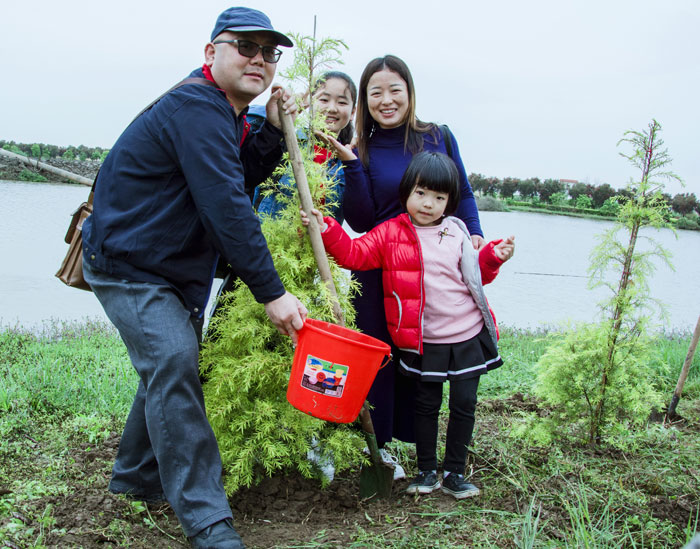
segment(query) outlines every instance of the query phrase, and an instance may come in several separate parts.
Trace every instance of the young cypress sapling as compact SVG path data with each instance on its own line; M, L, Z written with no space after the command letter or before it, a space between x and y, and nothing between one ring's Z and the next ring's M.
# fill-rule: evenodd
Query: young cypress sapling
M294 409L285 398L293 354L290 338L280 335L265 314L263 305L257 303L245 285L240 283L222 299L221 313L212 319L201 355L201 369L207 379L204 389L209 419L218 441L225 473L225 486L228 493L257 482L264 476L295 469L305 476L325 479L320 470L308 461L307 452L313 447L322 452L322 458L333 460L337 472L361 463L364 440L359 433L348 426L324 422ZM319 276L310 242L300 221L298 197L277 193L276 198L286 206L278 217L262 216L262 228L278 272L286 289L303 301L312 318L333 322L333 302ZM339 55L345 45L338 40L292 35L296 47L294 64L283 74L291 85L302 83L305 89L314 89L318 70L339 61ZM305 169L314 203L323 211L332 206L335 181L327 177L325 166L314 162L315 129L325 130L323 120L310 108L297 118L296 126L308 146L301 147ZM355 313L349 300L357 286L331 259L331 269L347 326L353 327ZM285 172L292 176L286 157L268 184L268 192L273 192L275 181Z
M654 119L645 132L628 131L618 143L632 145L632 152L620 154L641 170L641 178L628 184L628 197L618 197L620 207L615 225L599 237L600 242L592 252L590 265L591 287L608 287L611 296L600 304L602 316L600 322L576 327L557 337L539 361L535 393L554 409L546 417L530 421L516 429L516 433L525 434L537 442L547 443L558 437L569 438L594 445L605 441L618 446L624 446L631 429L640 428L661 404L660 394L654 380L658 372L651 371L653 349L648 338L653 310L658 309L664 315L663 307L650 295L649 280L656 267L654 261L660 261L670 267L670 253L649 236L639 234L643 226L661 227L665 225L666 205L662 196L664 185L658 179L681 179L667 169L671 161L659 135L661 127ZM641 248L637 246L642 237L646 242Z

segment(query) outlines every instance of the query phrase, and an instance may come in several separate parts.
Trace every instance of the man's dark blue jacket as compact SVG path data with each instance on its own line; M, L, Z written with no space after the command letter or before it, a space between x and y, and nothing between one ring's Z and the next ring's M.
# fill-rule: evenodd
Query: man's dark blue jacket
M254 186L269 176L281 157L282 132L267 122L256 133L248 135L241 147L244 111L237 116L221 90L204 85L186 84L169 93L133 122L119 138L102 165L95 187L94 210L83 226L84 260L97 269L123 279L167 284L179 292L186 306L195 317L202 316L207 301L219 252L249 288L258 302L266 303L283 295L285 290L276 271L249 197ZM203 77L201 69L189 76Z

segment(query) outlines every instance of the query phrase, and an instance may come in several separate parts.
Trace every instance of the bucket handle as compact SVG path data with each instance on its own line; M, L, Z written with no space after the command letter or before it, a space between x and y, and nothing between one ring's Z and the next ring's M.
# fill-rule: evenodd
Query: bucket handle
M393 356L390 352L388 355L384 355L386 356L386 360L380 365L379 369L381 369L385 367L389 362L392 358Z

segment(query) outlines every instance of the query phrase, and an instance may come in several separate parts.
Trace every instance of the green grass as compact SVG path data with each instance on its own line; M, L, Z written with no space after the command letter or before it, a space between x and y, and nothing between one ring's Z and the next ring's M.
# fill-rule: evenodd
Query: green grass
M125 349L115 330L105 323L89 322L85 324L62 323L44 328L43 333L37 334L17 328L5 328L0 334L0 411L22 413L28 410L54 412L59 414L92 415L111 417L124 417L130 408L136 375L131 366Z
M696 356L677 411L689 421L683 426L664 427L654 422L628 436L634 439L629 451L559 444L548 448L535 448L509 434L515 418L525 410L537 409L538 402L530 396L537 361L547 347L547 334L505 328L501 331L500 350L507 364L483 377L480 386L474 446L467 469L483 490L480 498L447 504L445 498L421 498L376 512L366 507L366 522L342 526L353 530L347 547L427 548L477 547L561 548L566 547L682 547L700 526L700 355ZM70 536L56 527L54 504L43 504L47 496L69 495L81 486L102 486L105 478L75 478L76 447L85 453L99 448L108 437L122 428L138 380L118 335L109 326L99 323L74 324L58 323L37 334L10 327L0 328L0 546L44 547L47 537ZM670 399L690 342L690 334L667 334L657 337L659 384ZM105 534L123 547L134 543L138 521L173 532L171 520L133 508L127 515L115 514ZM301 540L280 540L280 547L334 547L334 525L319 523L317 532ZM415 452L412 445L396 443L394 448L410 474Z
M504 362L504 366L491 372L480 380L479 389L479 398L504 398L516 393L529 393L535 373L535 364L547 348L547 336L546 332L520 330L511 328L500 328L499 350Z

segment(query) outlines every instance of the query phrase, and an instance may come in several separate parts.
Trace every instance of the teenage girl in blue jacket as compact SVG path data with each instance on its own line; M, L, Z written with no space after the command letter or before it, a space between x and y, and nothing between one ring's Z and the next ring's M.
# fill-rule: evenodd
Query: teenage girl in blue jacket
M355 115L357 99L357 89L351 78L345 73L338 71L328 71L320 77L312 98L317 109L325 115L326 129L337 136L338 142L344 145L350 144L354 135L353 119ZM326 170L329 177L335 179L335 186L332 195L326 198L335 205L328 213L341 224L344 219L342 206L345 186L343 162L333 154L333 150L317 146L315 161L319 163L326 162ZM289 196L295 192L294 182L287 174L277 180L275 192L265 193L264 186L255 188L254 205L258 214L276 217L284 206L277 198L277 193L283 193Z

